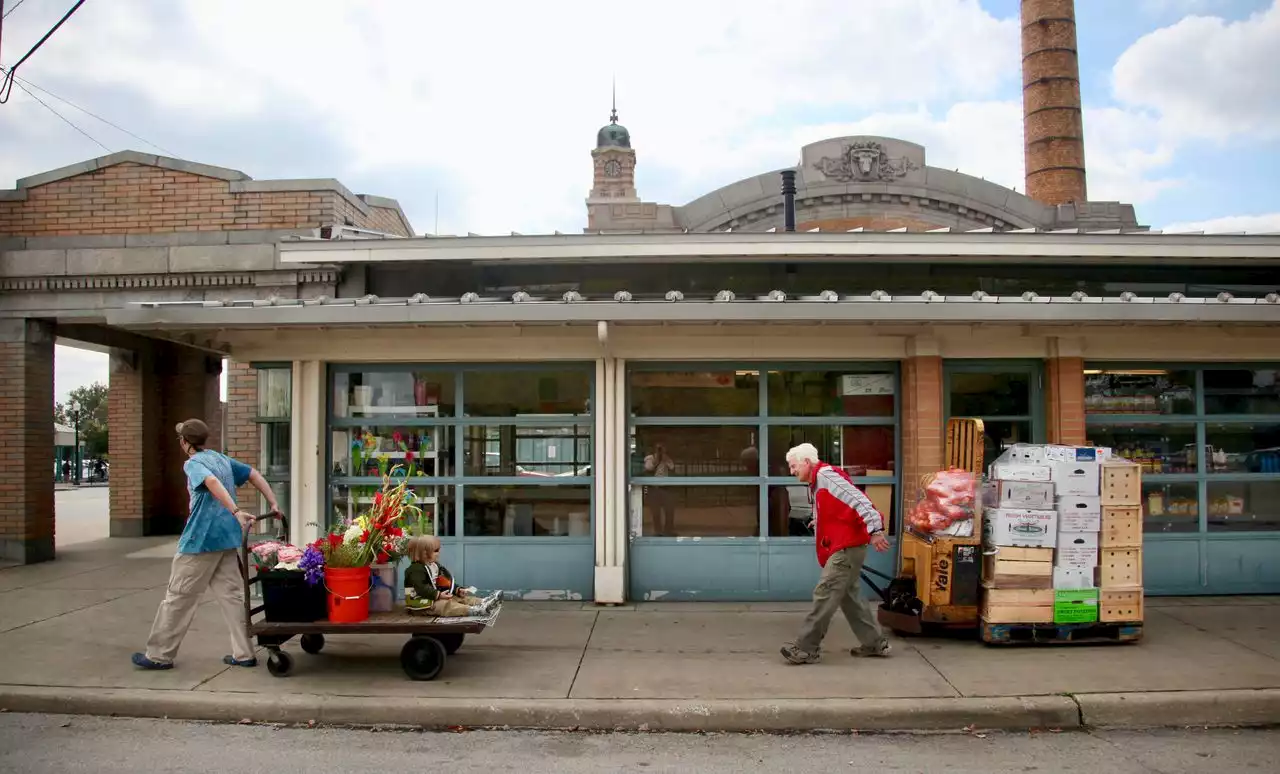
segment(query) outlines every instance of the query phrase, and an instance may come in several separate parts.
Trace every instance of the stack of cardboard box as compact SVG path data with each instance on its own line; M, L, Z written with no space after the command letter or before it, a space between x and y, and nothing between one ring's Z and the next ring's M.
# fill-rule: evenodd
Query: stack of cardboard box
M1020 454L1007 453L990 466L988 481L983 487L983 559L982 578L983 592L980 616L984 623L1048 623L1053 621L1053 563L1057 534L1058 513L1054 508L1054 486L1051 467Z
M1048 445L1014 445L992 464L983 492L985 510L983 524L984 551L982 620L987 623L1048 623L1137 622L1142 620L1140 470L1136 465L1112 458L1110 449Z

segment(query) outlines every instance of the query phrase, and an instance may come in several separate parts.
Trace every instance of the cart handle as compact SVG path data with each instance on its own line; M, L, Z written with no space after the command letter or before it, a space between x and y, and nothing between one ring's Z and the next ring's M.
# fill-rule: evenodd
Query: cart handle
M288 518L276 509L265 514L252 517L242 530L242 543L238 560L241 576L244 601L245 617L244 624L247 632L251 629L253 611L251 598L249 572L249 549L250 527L257 522L273 519L277 519L282 523L284 530L284 537L287 541L290 531Z

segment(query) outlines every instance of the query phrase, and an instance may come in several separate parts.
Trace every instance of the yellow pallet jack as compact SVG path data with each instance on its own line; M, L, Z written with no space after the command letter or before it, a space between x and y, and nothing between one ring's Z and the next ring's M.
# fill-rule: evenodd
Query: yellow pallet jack
M931 535L903 528L898 575L881 595L884 603L878 610L878 619L883 626L899 634L921 634L940 629L971 629L979 626L979 613L981 569L981 504L975 504L974 531L971 537L958 537ZM981 478L984 466L984 423L978 418L954 418L948 421L945 454L947 467L965 469ZM927 487L934 477L933 473L922 476L921 487ZM879 588L867 581L879 593Z

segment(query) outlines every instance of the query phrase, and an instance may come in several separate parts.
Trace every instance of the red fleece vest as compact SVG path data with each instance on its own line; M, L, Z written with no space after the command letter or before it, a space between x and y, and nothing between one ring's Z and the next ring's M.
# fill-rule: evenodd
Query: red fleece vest
M865 522L853 508L838 499L828 490L817 486L818 474L825 469L830 469L853 485L851 479L843 469L826 463L818 463L814 468L810 489L814 497L814 511L816 518L816 552L819 565L824 568L832 554L849 547L867 545L870 541Z

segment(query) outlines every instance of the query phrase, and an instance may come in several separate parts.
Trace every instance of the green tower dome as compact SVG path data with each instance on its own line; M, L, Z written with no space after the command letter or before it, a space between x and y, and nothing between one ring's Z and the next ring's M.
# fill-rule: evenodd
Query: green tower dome
M617 147L622 148L631 148L631 141L629 131L618 123L616 107L611 112L610 123L599 130L597 137L597 148Z

